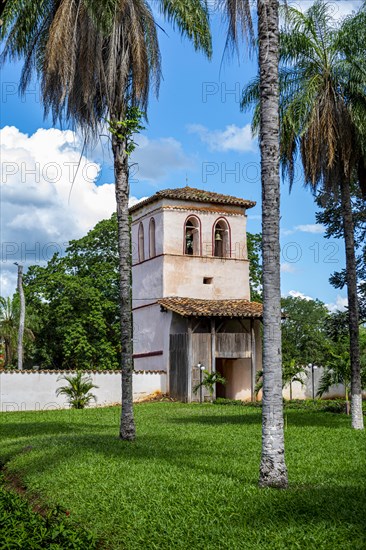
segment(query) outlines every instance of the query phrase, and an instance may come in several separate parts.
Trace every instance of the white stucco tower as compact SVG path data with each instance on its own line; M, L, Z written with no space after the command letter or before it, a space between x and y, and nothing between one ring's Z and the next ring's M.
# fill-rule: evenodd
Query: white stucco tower
M132 269L133 281L132 294L134 337L134 354L135 370L165 370L168 375L168 385L171 393L188 401L196 399L191 391L194 377L195 360L204 359L209 370L218 368L220 359L250 361L250 391L253 398L253 377L258 366L253 364L255 352L259 358L259 338L255 339L262 313L261 305L250 302L249 275L246 234L246 210L256 204L248 200L186 187L160 191L130 208L132 220ZM232 370L232 366L222 365L221 370L225 371ZM236 345L228 341L235 337Z

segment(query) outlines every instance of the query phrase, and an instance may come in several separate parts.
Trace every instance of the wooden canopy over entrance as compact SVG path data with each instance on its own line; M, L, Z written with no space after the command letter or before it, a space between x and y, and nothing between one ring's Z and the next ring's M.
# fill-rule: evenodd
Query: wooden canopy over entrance
M184 317L219 317L242 318L261 318L263 314L263 307L261 303L253 302L244 299L224 300L217 300L197 299L178 297L170 297L157 300L163 309L172 311Z
M247 363L247 367L250 371L250 399L255 401L256 347L254 321L262 318L262 304L241 300L199 300L183 298L166 298L158 301L164 311L169 310L187 319L188 323L187 333L170 334L170 394L179 399L190 402L198 399L192 390L200 380L199 364L203 365L209 372L216 372L216 360L241 360L239 364Z

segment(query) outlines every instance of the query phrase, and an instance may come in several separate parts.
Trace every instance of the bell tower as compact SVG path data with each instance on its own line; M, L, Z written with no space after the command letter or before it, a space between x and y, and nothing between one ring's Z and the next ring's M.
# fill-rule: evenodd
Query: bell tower
M195 300L250 300L249 273L246 233L246 210L255 206L254 202L243 199L188 187L160 191L130 208L132 223L132 268L133 278L132 291L135 369L169 370L169 336L171 332L172 314L162 314L159 299L176 298Z

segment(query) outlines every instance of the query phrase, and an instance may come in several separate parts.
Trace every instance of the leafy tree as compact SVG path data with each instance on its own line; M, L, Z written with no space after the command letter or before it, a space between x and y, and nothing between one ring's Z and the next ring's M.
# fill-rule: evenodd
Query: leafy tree
M351 366L349 344L348 317L346 312L336 312L328 317L325 324L325 328L328 339L328 350L326 355L326 359L323 364L324 372L320 381L317 394L320 396L329 391L330 387L335 384L343 384L345 388L345 394L347 413L349 412L349 398L351 379ZM361 327L360 337L361 374L361 384L362 388L366 388L366 329Z
M360 189L358 185L351 185L351 192L352 214L353 215L356 252L357 281L358 291L359 317L360 322L366 322L366 217L366 203L362 197ZM316 198L316 203L321 210L316 213L316 221L322 224L326 227L325 238L342 238L343 234L343 224L341 203L339 197L332 196L327 193L319 192ZM330 278L330 283L336 288L342 289L346 284L346 269L341 269L343 270L334 272Z
M118 284L118 253L117 226L116 213L110 219L101 221L84 237L70 242L63 258L56 254L45 267L31 266L25 276L25 289L29 311L39 320L35 329L36 340L34 359L42 368L87 369L118 369L120 358Z
M18 328L17 315L15 300L8 297L6 298L0 297L0 337L4 344L4 366L8 367L12 365L15 354L17 339Z
M308 300L298 297L287 297L282 299L282 308L284 316L282 323L282 343L283 365L288 367L294 363L301 368L311 363L319 365L323 363L325 355L328 349L327 344L327 335L325 329L325 323L329 316L329 313L325 305L320 300Z
M13 297L0 297L0 340L2 340L4 347L4 366L5 368L14 366L17 358L17 347L20 312L20 302L18 294L14 294ZM34 339L34 335L30 327L32 324L32 319L28 316L26 325L24 329L24 355L26 359L32 352L32 343Z
M341 197L343 225L346 254L346 266L349 313L350 347L352 371L352 426L356 429L363 429L362 401L359 354L357 286L353 223L350 190L351 183L356 179L365 195L366 163L366 103L365 99L366 67L362 36L366 15L366 4L357 16L348 20L338 28L335 27L327 3L317 0L306 13L292 7L286 8L286 26L281 34L280 45L281 70L280 75L281 92L280 107L281 130L280 134L282 167L284 174L289 176L291 189L294 179L294 164L300 152L304 172L305 182L313 191L320 188ZM262 117L259 113L260 86L257 79L245 89L241 106L246 107L253 102L257 102L253 128L260 127Z
M65 395L71 408L80 409L84 409L92 400L96 401L96 396L90 392L94 388L98 388L98 386L94 385L91 378L83 375L82 371L78 371L75 375L66 375L58 378L58 381L63 380L68 381L67 385L60 387L56 390L56 396Z
M302 374L306 372L305 369L309 363L318 364L322 364L329 350L325 328L325 323L329 316L329 313L325 305L320 300L307 300L302 298L290 296L282 299L282 310L283 314L282 327L282 385L283 387L292 381L298 381L303 384ZM262 389L263 383L262 378L263 374L261 370L257 374L256 394Z
M247 232L247 242L249 265L250 296L252 301L262 302L262 264L261 255L262 237L260 233L254 234Z
M121 439L133 440L136 436L133 409L132 374L133 370L131 302L130 288L131 272L131 248L128 207L129 191L129 154L133 145L133 133L140 130L141 113L147 109L150 85L154 84L157 91L160 80L160 54L156 26L151 7L147 1L128 0L124 2L113 0L102 2L94 0L66 0L62 2L23 0L5 3L0 37L5 39L4 58L24 58L20 89L25 90L34 72L40 77L45 114L51 112L55 120L62 119L80 128L87 143L97 139L106 120L111 136L111 148L113 152L118 229L121 347L122 399L120 434ZM158 3L159 11L193 42L194 47L211 55L211 38L208 23L208 10L204 0L164 0Z

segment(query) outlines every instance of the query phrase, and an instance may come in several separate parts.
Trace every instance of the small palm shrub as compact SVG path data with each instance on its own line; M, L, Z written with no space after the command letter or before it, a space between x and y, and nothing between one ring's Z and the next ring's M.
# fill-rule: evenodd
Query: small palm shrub
M56 396L65 395L69 404L71 405L71 408L82 409L89 405L92 400L96 401L96 396L90 392L94 388L98 388L98 386L94 385L90 377L83 375L82 371L78 371L75 375L66 375L58 378L58 381L63 380L67 381L67 385L61 387L56 390Z
M226 384L226 380L219 372L215 371L210 373L209 371L205 370L203 372L203 378L202 382L196 385L193 389L195 395L201 387L205 387L208 390L211 397L213 396L215 385L217 383Z

